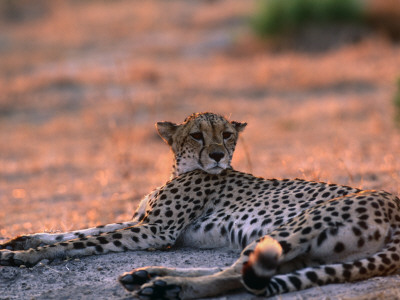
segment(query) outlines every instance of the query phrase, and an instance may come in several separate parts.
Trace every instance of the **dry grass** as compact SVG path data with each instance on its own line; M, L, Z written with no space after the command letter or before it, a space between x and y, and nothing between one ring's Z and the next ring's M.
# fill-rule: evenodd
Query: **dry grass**
M266 177L296 177L342 183L365 188L378 188L399 194L400 174L400 135L393 123L392 96L400 69L400 48L378 36L370 35L358 43L344 45L319 54L286 50L274 53L253 45L251 40L243 37L246 32L245 20L252 8L248 1L145 1L137 5L129 1L97 2L55 2L50 3L44 17L23 22L7 22L0 25L8 29L0 33L0 190L0 236L9 237L18 234L42 231L62 231L129 219L140 197L168 179L171 160L169 150L156 135L153 124L158 120L182 121L188 114L198 111L215 111L249 124L238 147L234 161L235 168Z

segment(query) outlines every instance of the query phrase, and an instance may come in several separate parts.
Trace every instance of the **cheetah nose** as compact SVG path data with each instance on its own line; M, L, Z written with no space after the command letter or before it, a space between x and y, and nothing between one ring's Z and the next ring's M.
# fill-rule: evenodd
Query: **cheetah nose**
M215 151L216 152L211 152L209 155L209 157L216 161L217 162L218 162L224 157L224 153L223 152L219 152Z

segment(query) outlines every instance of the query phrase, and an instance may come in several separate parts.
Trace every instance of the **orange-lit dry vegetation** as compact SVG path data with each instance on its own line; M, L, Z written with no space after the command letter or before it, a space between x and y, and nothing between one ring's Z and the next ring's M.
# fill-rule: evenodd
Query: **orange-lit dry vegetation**
M0 19L0 237L10 237L17 234L45 231L63 231L129 219L142 196L168 179L172 159L168 148L155 133L154 124L158 120L181 121L192 112L212 111L249 124L239 143L233 164L235 168L265 177L300 177L400 193L400 134L393 121L392 98L400 71L400 47L377 33L369 32L358 42L341 44L322 52L299 51L289 48L269 50L249 36L246 20L253 8L252 1L41 1L41 16L27 19Z

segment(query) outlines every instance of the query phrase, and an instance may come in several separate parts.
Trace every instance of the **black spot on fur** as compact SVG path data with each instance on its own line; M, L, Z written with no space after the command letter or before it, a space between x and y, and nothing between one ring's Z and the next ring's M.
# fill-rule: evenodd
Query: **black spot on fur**
M204 228L204 231L207 232L211 230L214 226L214 224L212 223L207 224Z
M398 254L394 253L392 253L391 256L394 261L399 261L400 260L400 256Z
M359 273L362 274L366 274L367 273L367 269L363 267L362 266L359 270Z
M312 228L310 227L305 227L302 231L301 233L304 235L309 234L312 230Z
M74 242L73 245L74 249L84 249L85 247L84 243L82 242Z
M302 285L301 280L294 276L289 276L289 281L294 285L297 290L300 290Z
M359 214L367 212L367 209L364 207L358 207L356 210L356 212L361 213Z
M319 229L322 227L322 223L320 222L318 222L313 225L314 229L318 230Z
M317 239L317 246L320 246L327 238L327 236L326 231L324 231L320 233Z
M351 276L351 272L348 270L344 270L343 273L342 272L344 278L349 279Z
M312 271L308 271L307 273L306 271L306 276L310 281L315 283L316 281L317 283L318 277L316 273Z
M153 227L150 227L150 229L154 235L155 234L157 233L157 228L155 226L151 226Z
M361 221L357 223L359 224L358 225L362 228L366 230L368 229L368 224L366 222L362 221Z
M221 235L224 235L222 236L226 235L227 232L225 227L223 225L220 230Z
M356 227L352 227L352 229L353 233L357 236L360 236L362 233L360 229Z
M268 224L272 222L273 221L269 218L266 219L262 221L264 222L262 222L261 227L263 227Z
M325 267L325 271L328 275L333 276L337 273L336 272L334 268L330 267Z
M379 231L380 230L376 230L374 234L374 238L377 242L381 237L381 235Z
M105 237L99 236L101 237L96 237L96 238L100 243L101 244L108 244L109 242Z
M112 238L117 239L121 239L122 238L122 234L120 233L114 233L112 236Z
M280 286L282 291L287 293L288 289L287 285L285 281L276 277L275 279L274 277L274 281L276 282L276 284ZM279 288L276 286L273 287L277 290ZM272 281L270 281L270 285L271 284L274 282Z
M345 245L341 242L337 242L334 248L334 252L339 253L344 251L345 249Z
M342 215L343 220L346 220L350 218L352 216L348 213L346 213Z

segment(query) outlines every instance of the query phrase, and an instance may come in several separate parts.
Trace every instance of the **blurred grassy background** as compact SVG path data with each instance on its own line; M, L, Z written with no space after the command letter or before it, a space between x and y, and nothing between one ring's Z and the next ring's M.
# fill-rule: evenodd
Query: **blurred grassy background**
M293 33L306 26L314 27L334 23L359 23L364 21L365 9L364 2L357 0L322 0L318 1L310 0L260 0L257 5L256 12L252 19L252 26L255 32L262 37L275 36L279 34L284 34Z
M364 188L378 188L399 194L400 174L400 134L394 123L396 82L400 72L400 47L394 30L397 18L387 18L396 11L388 0L388 7L373 1L368 7L374 11L368 22L351 27L334 24L324 28L318 25L311 26L280 43L259 40L252 32L249 20L258 12L257 2L248 1L34 1L17 0L0 2L0 228L0 237L10 237L16 234L44 231L68 230L130 219L135 207L142 196L168 179L172 161L168 148L155 133L154 123L161 120L179 122L192 112L213 111L249 124L238 145L233 164L235 168L265 177L295 177L341 183Z

